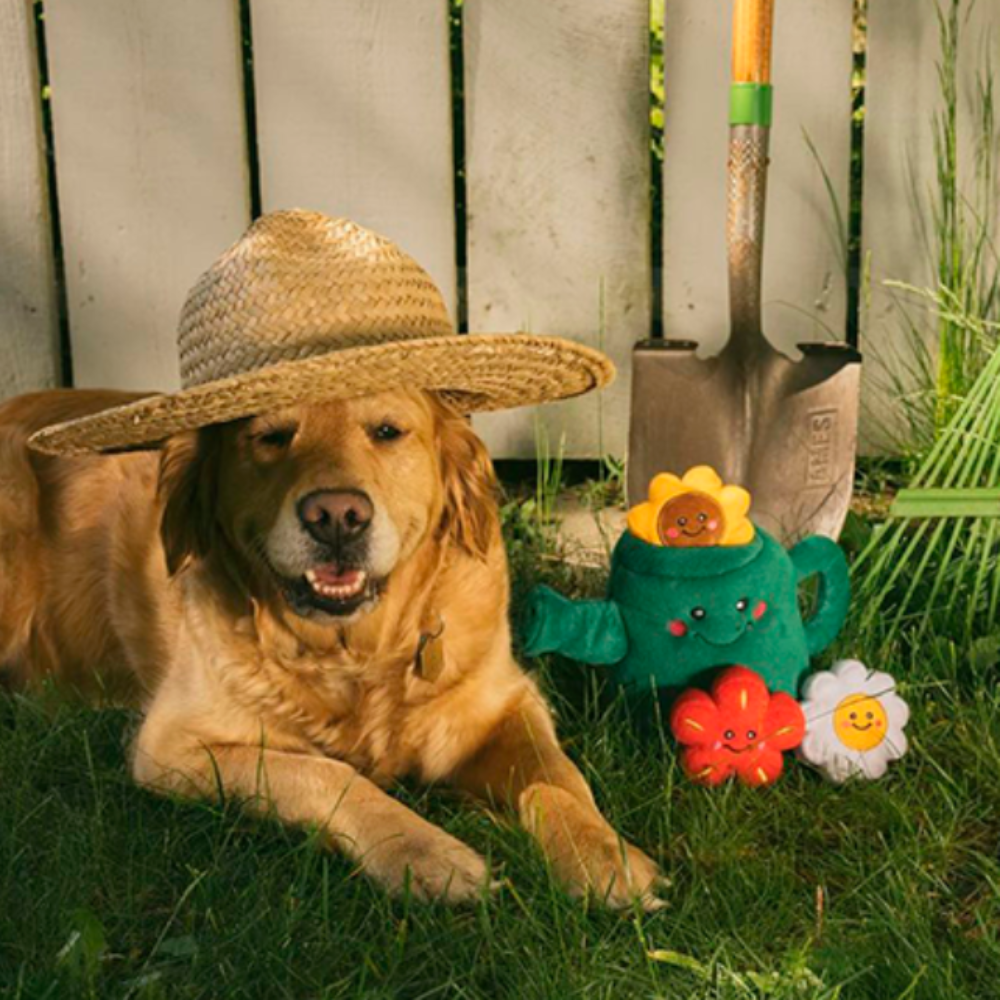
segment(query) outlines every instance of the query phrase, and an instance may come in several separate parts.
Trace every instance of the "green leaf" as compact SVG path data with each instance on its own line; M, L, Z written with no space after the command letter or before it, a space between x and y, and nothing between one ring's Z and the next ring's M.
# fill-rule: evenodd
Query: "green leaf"
M978 638L971 643L968 650L968 656L969 664L975 674L979 674L991 670L1000 662L1000 636L995 633Z
M692 956L671 950L657 949L647 952L647 956L650 960L687 970L694 973L700 977L707 979L711 973L707 967Z
M166 939L160 943L156 950L156 955L187 959L193 958L198 952L197 940L191 935L184 935Z
M105 930L100 920L93 912L82 908L73 912L71 920L71 931L66 942L57 954L56 963L70 971L73 976L90 980L95 977L103 957L108 949Z

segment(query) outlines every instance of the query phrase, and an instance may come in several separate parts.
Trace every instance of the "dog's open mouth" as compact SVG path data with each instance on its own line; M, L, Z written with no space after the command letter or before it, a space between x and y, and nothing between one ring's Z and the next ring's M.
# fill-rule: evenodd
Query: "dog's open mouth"
M344 569L336 564L320 565L305 572L304 577L314 593L326 599L336 601L349 601L361 594L366 588L368 580L367 572L360 569Z
M285 581L286 594L293 609L302 615L317 611L334 616L348 616L377 598L381 589L380 582L374 579L363 569L331 563L317 565L306 571L304 575L293 581Z

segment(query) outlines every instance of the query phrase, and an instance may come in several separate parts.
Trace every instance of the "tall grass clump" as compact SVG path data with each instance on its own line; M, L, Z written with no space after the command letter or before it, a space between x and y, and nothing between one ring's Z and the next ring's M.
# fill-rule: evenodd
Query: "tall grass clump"
M876 358L886 396L897 401L899 424L882 430L898 451L910 458L911 469L918 467L950 422L998 343L993 324L1000 318L1000 260L997 253L998 153L994 66L987 38L981 49L979 64L971 82L961 74L975 40L968 22L978 0L944 0L936 6L941 53L937 62L938 106L930 121L935 165L933 184L925 191L911 170L911 202L930 281L920 289L889 280L903 323L903 349ZM969 119L974 133L966 139L964 130ZM972 108L971 117L962 113L964 105Z
M909 460L906 479L913 491L874 535L854 565L857 615L862 632L879 634L886 644L906 634L914 641L934 630L956 636L992 635L1000 629L1000 524L983 497L961 492L985 489L1000 492L1000 264L996 248L998 156L993 64L986 46L972 82L972 94L965 93L959 64L972 37L968 20L977 0L948 0L937 7L941 55L937 64L940 103L931 121L935 162L934 185L928 198L913 198L933 282L924 287L893 280L885 282L903 308L909 361L891 370L889 396L899 401L903 436L899 449ZM961 135L964 106L973 108L974 142Z

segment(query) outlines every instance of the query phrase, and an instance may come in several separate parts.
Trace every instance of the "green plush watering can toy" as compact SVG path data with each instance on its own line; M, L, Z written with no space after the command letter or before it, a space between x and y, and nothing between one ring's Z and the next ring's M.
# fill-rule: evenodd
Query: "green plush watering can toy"
M705 686L716 668L737 663L759 673L771 690L798 696L800 683L809 670L810 658L834 641L848 612L850 593L847 561L836 542L812 535L788 550L749 520L750 495L740 487L724 485L712 469L702 466L691 470L682 478L662 473L651 482L649 501L630 510L627 530L613 552L606 600L572 601L544 586L531 593L522 624L527 655L556 652L578 661L610 667L617 682L636 694L649 694L653 688L670 695L692 685ZM819 589L815 610L804 620L799 609L799 584L818 575Z

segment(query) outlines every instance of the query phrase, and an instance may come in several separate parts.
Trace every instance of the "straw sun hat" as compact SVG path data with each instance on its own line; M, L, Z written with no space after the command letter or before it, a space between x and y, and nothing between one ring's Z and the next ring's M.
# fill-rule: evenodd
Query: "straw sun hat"
M399 387L436 391L465 413L506 408L575 396L606 385L614 376L613 364L598 351L559 338L527 335L456 335L439 292L426 272L395 244L348 220L297 210L264 215L198 279L182 310L178 334L182 390L168 395L156 395L42 430L31 438L32 447L58 455L154 447L178 432L275 410L292 404L352 397Z

